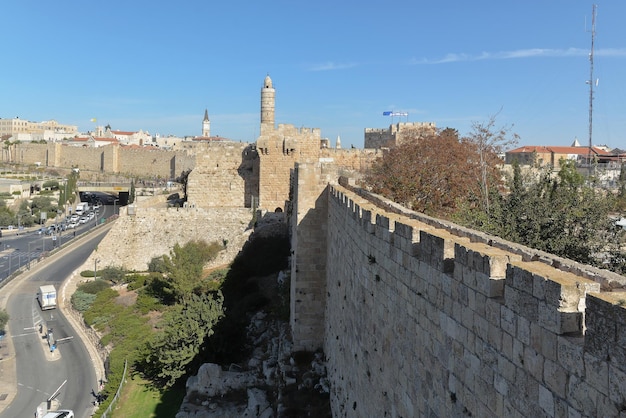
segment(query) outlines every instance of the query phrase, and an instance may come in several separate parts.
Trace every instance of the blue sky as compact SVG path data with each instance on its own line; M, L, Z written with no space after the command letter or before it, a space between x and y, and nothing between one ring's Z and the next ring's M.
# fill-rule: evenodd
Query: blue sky
M0 68L0 117L39 121L53 119L78 126L81 131L93 129L92 117L114 129L129 131L143 130L164 135L200 135L203 112L208 108L212 134L252 143L259 134L260 92L265 75L270 74L276 89L276 122L317 128L333 143L340 134L343 146L363 147L363 128L387 128L391 123L406 120L382 115L384 111L409 112L409 122L435 122L438 127L453 127L463 134L469 133L473 123L483 123L496 114L496 126L510 126L520 137L519 145L570 145L576 137L583 145L589 142L589 53L591 45L592 2L566 0L488 1L416 1L267 0L154 2L145 0L63 1L10 0L2 5L3 64ZM593 143L626 149L626 2L614 0L597 2L594 78L600 79L593 100Z

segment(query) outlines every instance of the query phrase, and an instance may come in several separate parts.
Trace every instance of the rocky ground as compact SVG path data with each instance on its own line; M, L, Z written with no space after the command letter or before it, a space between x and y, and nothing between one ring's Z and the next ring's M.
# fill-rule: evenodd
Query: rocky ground
M288 322L276 319L264 312L258 312L251 318L247 331L247 338L252 347L252 353L247 362L240 364L233 364L227 367L211 363L204 364L195 376L189 378L187 382L187 394L176 418L224 418L255 417L269 418L312 417L331 417L329 401L329 390L323 353L292 352ZM278 280L282 279L284 275L278 274Z

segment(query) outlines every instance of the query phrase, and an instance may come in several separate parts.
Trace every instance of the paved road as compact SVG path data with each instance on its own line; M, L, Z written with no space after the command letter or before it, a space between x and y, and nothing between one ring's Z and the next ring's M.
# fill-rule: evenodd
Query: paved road
M19 231L15 230L10 231L4 230L0 243L0 283L4 280L12 273L19 269L20 267L28 265L32 260L36 260L42 253L48 252L69 242L76 237L87 232L99 224L103 218L105 219L113 214L113 207L109 206L103 206L98 216L84 224L79 224L76 229L68 229L55 236L42 234L38 233L38 227L34 227L24 230Z
M38 286L45 284L55 284L57 289L61 289L61 283L69 277L81 266L107 232L108 227L84 237L32 268L29 272L16 279L0 290L0 307L5 305L11 317L9 325L9 333L5 336L0 348L0 408L0 418L33 417L37 406L48 398L63 382L67 381L57 399L58 406L75 410L77 417L89 417L92 411L90 403L93 399L90 391L96 388L99 377L95 374L91 355L77 332L58 309L41 312L35 298ZM54 339L61 340L56 351L51 352L39 329L40 323L44 332L50 326L53 330ZM1 400L2 395L7 395L5 400Z

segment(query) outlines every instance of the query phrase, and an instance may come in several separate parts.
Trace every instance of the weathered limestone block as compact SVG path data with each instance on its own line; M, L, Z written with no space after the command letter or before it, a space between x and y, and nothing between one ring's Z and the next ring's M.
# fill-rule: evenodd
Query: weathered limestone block
M626 331L626 300L622 294L608 293L593 293L588 296L587 303L587 307L585 341L585 349L596 357L610 361L612 365L626 372L626 337L624 334Z
M421 230L420 235L418 255L419 260L427 263L439 271L446 273L454 273L455 239L459 239L443 230L433 230L427 231Z
M518 313L538 322L542 326L551 331L559 334L583 332L583 315L585 308L585 296L590 291L599 290L600 284L570 273L561 271L540 262L530 262L512 261L507 273L505 295L505 303L510 306Z
M237 372L223 371L220 365L209 363L205 363L200 368L195 378L189 378L187 382L187 393L195 391L211 397L228 393L230 391L250 387L254 385L260 385L262 382L251 374L246 372Z

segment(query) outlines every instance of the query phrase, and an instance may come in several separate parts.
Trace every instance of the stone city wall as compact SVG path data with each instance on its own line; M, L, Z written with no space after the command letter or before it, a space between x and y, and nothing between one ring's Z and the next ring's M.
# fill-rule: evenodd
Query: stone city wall
M20 164L34 165L36 163L41 163L41 166L46 166L54 163L55 147L51 144L34 144L30 142L19 143L2 149L2 162L5 163L14 162Z
M431 134L437 131L435 122L399 122L401 123L391 124L388 129L369 128L365 128L364 135L364 149L389 148L401 144L409 138L414 138L421 135Z
M75 167L84 171L97 171L101 172L105 171L115 173L114 167L116 157L114 147L112 146L99 147L95 148L91 147L78 147L63 145L57 145L54 163L51 160L48 167L60 167L64 168Z
M239 208L217 208L203 209L194 207L178 208L147 208L139 206L135 208L135 215L128 215L130 207L120 208L120 216L110 231L101 242L85 264L86 268L93 268L95 259L97 259L99 268L111 267L121 267L130 271L146 271L148 264L153 258L168 254L176 244L183 245L189 241L198 240L226 244L226 249L210 264L214 267L230 263L242 247L251 231L250 226L253 216L251 209Z
M69 146L58 142L44 144L22 143L12 146L10 152L4 149L3 162L30 165L40 163L41 167L54 168L78 168L83 171L117 173L141 177L169 179L179 176L183 170L192 169L195 165L195 155L186 151L173 151L123 147L115 145L109 145L101 147L81 147Z
M118 154L116 172L138 177L145 176L152 178L171 179L178 177L184 170L193 169L195 164L195 156L191 155L186 152L180 152L147 148L125 147L118 147Z
M330 185L319 195L328 201L296 199L292 210L300 218L294 225L297 237L292 275L292 325L295 348L324 348L331 387L331 403L334 417L386 416L563 417L598 416L622 416L626 402L626 295L617 289L624 284L624 278L510 243L496 243L497 239L417 214L409 215L382 209L345 187ZM299 189L319 189L319 178L310 170L296 174ZM312 333L314 317L325 326L323 332ZM601 288L613 288L613 292L601 292ZM305 270L304 255L309 256Z
M188 202L200 207L251 207L253 198L258 198L258 157L255 147L247 143L229 142L215 142L206 147L202 152L197 154L195 168L189 175L187 188Z
M259 195L260 207L273 211L278 208L284 209L285 203L289 198L289 192L291 181L291 171L296 163L312 162L319 160L321 132L318 128L297 128L292 125L279 124L277 129L265 133L258 138L256 145L260 160L259 167Z
M377 149L355 149L349 148L345 149L327 148L322 148L320 151L320 162L328 164L334 164L347 171L358 172L363 172L367 170L376 158L382 156L382 152Z

